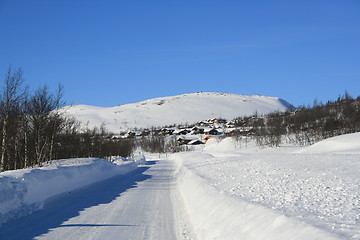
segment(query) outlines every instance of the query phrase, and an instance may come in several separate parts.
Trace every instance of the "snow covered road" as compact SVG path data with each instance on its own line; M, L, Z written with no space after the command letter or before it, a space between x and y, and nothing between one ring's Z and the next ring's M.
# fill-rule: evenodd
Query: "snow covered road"
M115 177L72 192L66 193L46 202L43 209L32 214L6 223L0 229L0 239L130 239L134 240L141 239L180 239L179 218L172 207L177 199L174 194L175 182L174 176L175 166L173 161L161 161L152 161L129 174Z
M360 171L360 133L351 135L335 137L304 148L288 145L278 148L258 148L254 142L239 142L231 138L226 138L221 141L214 139L194 151L166 155L150 154L135 161L123 160L118 164L99 159L75 159L54 161L47 167L12 171L0 173L0 224L0 239L123 239L127 240L148 239L166 240L187 239L208 240L212 239L233 240L311 240L338 240L343 239L360 240ZM169 160L156 160L164 157Z

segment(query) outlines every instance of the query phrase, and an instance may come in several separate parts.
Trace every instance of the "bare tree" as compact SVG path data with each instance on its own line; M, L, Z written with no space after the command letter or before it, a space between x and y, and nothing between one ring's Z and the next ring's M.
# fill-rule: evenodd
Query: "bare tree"
M58 108L62 105L62 86L59 86L59 89L56 95L50 93L47 87L45 86L38 89L29 99L26 106L27 113L30 130L32 136L35 152L35 157L37 165L42 165L42 163L48 160L51 160L53 156L53 149L55 137L61 130L62 126L65 121L56 110Z
M2 122L2 129L1 138L2 136L1 147L0 171L5 171L6 159L10 159L9 158L8 154L10 154L9 149L9 140L11 136L9 136L10 126L12 123L15 128L15 137L17 133L18 118L15 118L21 115L21 106L23 102L25 96L26 90L23 86L23 70L20 68L14 71L10 67L5 76L4 85L1 91L0 98L0 114ZM15 150L17 147L18 141L16 139L15 144ZM8 161L7 165L11 164Z

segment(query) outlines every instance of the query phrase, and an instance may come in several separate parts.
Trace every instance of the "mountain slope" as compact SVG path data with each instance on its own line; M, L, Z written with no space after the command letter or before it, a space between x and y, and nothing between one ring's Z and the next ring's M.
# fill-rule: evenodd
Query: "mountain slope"
M137 103L121 105L108 108L83 105L77 105L65 107L59 110L65 113L65 115L74 117L82 123L82 127L92 128L96 126L98 127L103 124L108 131L117 132L135 128L144 128L162 126L173 124L195 123L195 122L216 117L221 117L230 120L236 117L250 115L255 113L264 114L276 111L285 111L293 106L280 98L255 95L250 96L244 95L217 93L206 93L200 92L169 97L157 98L148 100Z

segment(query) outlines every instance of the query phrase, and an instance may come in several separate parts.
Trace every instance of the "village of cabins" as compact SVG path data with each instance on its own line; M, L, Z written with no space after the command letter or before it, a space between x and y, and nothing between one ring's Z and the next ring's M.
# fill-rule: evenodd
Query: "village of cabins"
M239 126L239 123L234 120L228 122L225 118L213 118L208 120L198 122L195 124L188 126L178 126L174 125L160 128L144 129L137 130L137 129L124 132L119 135L114 134L109 136L108 137L114 140L118 139L135 138L149 136L150 134L157 135L168 136L172 135L174 136L178 136L177 141L179 145L194 145L205 144L208 139L212 136L219 135L224 135L228 136L239 135L245 136L249 135L253 133L253 125L250 117L247 122L241 122L241 126Z

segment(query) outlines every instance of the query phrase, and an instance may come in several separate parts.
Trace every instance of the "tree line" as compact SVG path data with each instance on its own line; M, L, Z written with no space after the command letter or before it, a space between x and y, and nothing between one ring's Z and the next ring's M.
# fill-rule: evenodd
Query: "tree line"
M83 157L105 157L113 155L117 155L127 157L131 155L135 148L134 140L128 139L123 139L115 141L106 138L107 133L102 128L83 131L80 131L79 124L73 119L64 117L56 110L64 105L63 96L63 88L60 84L56 92L50 92L49 88L44 86L32 92L25 85L23 78L24 71L20 68L16 69L9 68L5 76L0 92L0 172L3 171L24 168L36 165L41 166L46 162L55 159Z
M346 91L343 95L338 97L336 101L329 101L325 104L314 101L313 106L301 107L294 110L283 112L277 112L266 115L260 115L256 114L253 116L234 119L237 126L251 125L253 130L251 134L259 146L270 146L274 147L278 146L284 141L296 144L302 146L309 145L321 140L339 135L358 132L360 131L360 96L355 99Z

